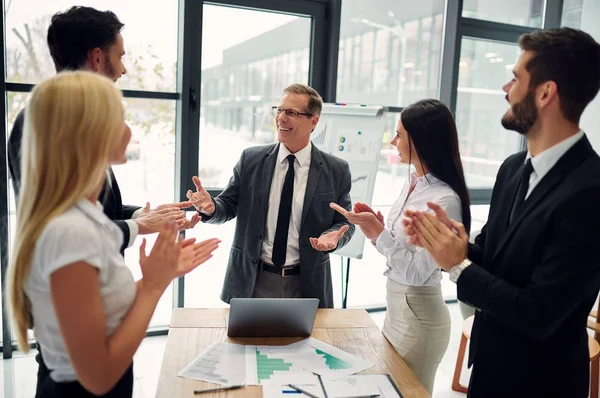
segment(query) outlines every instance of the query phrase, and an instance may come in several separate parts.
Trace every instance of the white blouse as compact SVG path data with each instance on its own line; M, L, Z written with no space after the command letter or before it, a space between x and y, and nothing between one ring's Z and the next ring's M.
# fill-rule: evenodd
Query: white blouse
M52 302L50 286L50 278L52 273L67 265L77 262L83 261L98 269L98 277L106 321L105 335L110 336L120 324L133 303L136 293L136 284L131 273L119 251L123 241L123 232L103 212L101 205L81 200L64 213L51 220L41 233L36 243L30 273L25 286L27 294L31 302L34 325L34 333L41 346L43 356L48 368L52 370L50 376L55 382L66 382L78 380L70 360Z
M403 231L402 221L405 209L428 211L427 202L434 202L441 206L448 214L451 219L461 222L462 218L461 201L457 194L445 183L430 174L419 177L414 172L404 186L401 194L392 207L387 219L386 227L377 239L375 245L378 251L386 257L388 269L383 274L397 283L412 286L434 286L440 283L442 276L441 270L425 249L408 244L406 237ZM415 183L413 191L408 195L410 188Z

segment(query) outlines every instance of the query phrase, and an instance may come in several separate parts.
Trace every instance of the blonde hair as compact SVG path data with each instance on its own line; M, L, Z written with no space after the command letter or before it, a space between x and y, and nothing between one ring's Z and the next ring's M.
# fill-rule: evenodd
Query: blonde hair
M22 186L18 207L16 232L14 240L12 261L9 268L9 297L20 349L28 353L27 329L31 326L31 303L25 291L37 240L44 229L51 220L64 212L82 198L95 193L103 183L110 156L121 145L124 128L124 118L121 93L109 79L91 72L78 71L74 72L62 72L35 87L26 110L22 146Z
M323 102L322 98L317 91L310 86L298 83L293 83L285 88L283 91L284 94L290 93L308 95L308 103L307 107L306 112L314 116L320 116L322 108Z

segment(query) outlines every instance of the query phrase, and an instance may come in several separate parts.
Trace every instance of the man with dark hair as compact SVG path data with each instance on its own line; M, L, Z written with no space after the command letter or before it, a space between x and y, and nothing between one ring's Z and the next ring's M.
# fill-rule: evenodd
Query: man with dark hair
M125 53L121 31L124 26L114 13L107 11L100 11L89 7L75 6L66 11L57 13L52 17L47 36L48 46L57 71L85 69L101 74L115 81L127 72L121 59ZM165 221L177 221L182 228L192 228L199 220L199 216L195 216L191 221L186 221L184 212L180 209L191 206L191 202L185 202L163 205L151 210L147 202L146 207L123 205L119 187L111 168L109 169L105 186L99 198L104 207L104 211L123 231L124 239L121 251L132 245L138 234L151 234L159 231ZM8 162L16 199L19 195L21 175L20 153L23 130L24 110L16 117L8 142Z
M318 122L322 107L322 97L311 87L301 84L293 84L284 89L279 106L273 107L277 129L278 144L254 147L244 150L227 187L219 196L212 198L195 176L196 192L188 191L188 197L201 215L203 222L220 224L237 217L236 229L221 297L227 304L232 297L293 297L320 298L319 307L333 307L331 273L328 253L345 245L351 238L355 227L328 206L333 201L350 210L351 174L346 161L321 151L310 143L310 136Z
M65 12L59 12L52 16L47 35L47 43L57 71L70 70L77 70L92 67L93 71L99 72L115 81L126 73L121 57L125 54L121 32L124 25L113 12L109 11L102 12L89 7L75 6Z
M600 223L600 212L595 211L600 195L600 159L578 124L583 111L600 90L600 45L585 32L566 28L539 31L523 35L518 43L523 51L513 70L514 78L503 87L511 106L502 119L503 126L526 136L527 150L511 156L501 165L493 191L487 224L471 245L463 226L449 218L438 205L429 204L436 214L406 211L405 228L413 243L424 247L457 285L458 299L477 308L471 336L469 365L474 364L468 397L587 397L589 384L589 357L586 321L600 290L600 252L597 248L597 230Z

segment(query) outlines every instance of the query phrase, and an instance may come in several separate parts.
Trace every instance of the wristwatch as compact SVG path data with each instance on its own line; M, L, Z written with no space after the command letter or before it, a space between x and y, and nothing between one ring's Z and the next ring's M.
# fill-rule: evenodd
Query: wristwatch
M452 282L457 283L457 281L460 276L465 269L473 263L467 258L463 260L463 261L456 265L452 267L449 271L449 277Z

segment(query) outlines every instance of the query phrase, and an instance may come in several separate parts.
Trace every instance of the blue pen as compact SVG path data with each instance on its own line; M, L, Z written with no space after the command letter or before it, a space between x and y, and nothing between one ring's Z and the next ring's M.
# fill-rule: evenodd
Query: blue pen
M292 384L288 384L289 387L312 398L321 398L307 391Z

